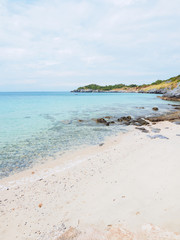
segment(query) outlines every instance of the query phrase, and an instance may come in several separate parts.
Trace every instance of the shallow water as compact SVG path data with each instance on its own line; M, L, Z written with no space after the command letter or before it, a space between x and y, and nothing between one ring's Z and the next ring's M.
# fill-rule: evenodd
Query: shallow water
M32 93L0 93L0 177L8 176L12 172L21 170L30 166L37 161L45 161L49 156L53 157L57 153L61 154L66 151L72 148L76 148L83 144L96 144L103 141L104 137L118 132L127 130L121 125L117 125L105 126L100 124L96 124L92 119L107 116L112 116L116 118L121 116L130 115L134 117L155 114L159 114L173 108L167 102L157 98L157 95L152 94L120 93L86 93L52 92L36 92ZM156 106L161 110L155 113L151 108ZM79 119L84 120L83 122L78 122ZM137 107L144 107L144 109L140 109Z

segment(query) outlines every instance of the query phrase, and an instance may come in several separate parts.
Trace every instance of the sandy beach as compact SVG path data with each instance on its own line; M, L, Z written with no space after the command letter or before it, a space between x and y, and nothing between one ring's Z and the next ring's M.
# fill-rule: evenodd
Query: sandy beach
M69 153L61 158L54 161L50 161L44 164L3 179L0 182L0 239L5 240L17 239L22 240L46 239L50 240L59 239L86 239L86 232L101 237L95 237L90 239L153 239L180 239L180 159L179 155L180 137L180 125L168 122L163 122L145 127L148 132L143 132L135 127L131 127L129 132L120 134L109 138L100 145L85 147L75 152ZM68 230L72 233L68 238ZM114 228L116 232L116 237L113 232ZM91 229L98 229L98 231Z

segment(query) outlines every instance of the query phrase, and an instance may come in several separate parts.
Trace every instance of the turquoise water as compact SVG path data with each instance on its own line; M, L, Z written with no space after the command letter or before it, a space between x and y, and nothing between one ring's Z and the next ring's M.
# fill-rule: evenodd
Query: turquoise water
M160 109L159 113L164 112L171 108L167 101L163 101L152 94L120 93L87 93L51 92L34 92L30 93L0 93L0 177L8 176L12 172L21 170L25 168L30 167L37 161L45 161L49 156L53 157L57 153L61 154L71 148L77 148L82 144L96 144L103 141L104 137L126 129L121 125L104 126L93 121L92 118L97 118L107 116L119 117L129 115L134 117L154 114L152 107L156 106ZM139 109L136 107L143 107L146 109ZM80 123L79 119L86 120Z

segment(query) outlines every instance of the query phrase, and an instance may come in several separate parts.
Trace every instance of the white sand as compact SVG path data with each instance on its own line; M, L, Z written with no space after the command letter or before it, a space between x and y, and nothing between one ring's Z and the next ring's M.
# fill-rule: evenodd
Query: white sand
M63 158L57 160L34 168L1 180L0 183L0 239L4 240L25 239L31 240L40 239L57 239L54 237L71 226L82 229L88 226L95 226L100 229L108 225L122 225L131 231L136 232L140 230L144 224L152 224L160 227L168 231L180 233L180 135L180 126L168 122L164 122L145 128L150 130L150 133L144 133L139 130L132 130L128 133L113 137L107 140L103 146L96 146L85 148L79 151L65 155ZM158 138L152 139L146 135L154 136L158 134L165 136L169 139L162 139ZM150 129L153 128L161 128L160 133L153 133Z

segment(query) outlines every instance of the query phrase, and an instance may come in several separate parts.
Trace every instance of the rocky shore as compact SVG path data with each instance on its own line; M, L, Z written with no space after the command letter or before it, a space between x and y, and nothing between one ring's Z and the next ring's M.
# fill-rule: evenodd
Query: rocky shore
M123 116L119 118L116 118L112 116L107 116L95 119L91 119L94 121L98 124L102 124L108 126L116 124L120 124L128 126L130 125L139 127L144 126L150 125L152 123L154 124L158 122L167 121L178 123L180 124L180 105L176 105L174 104L172 105L175 111L168 112L164 114L162 114L158 116L147 117L145 116L134 118L131 116ZM157 111L160 110L156 107L152 108L153 111ZM77 120L81 123L83 123L85 121L81 119L82 120Z
M154 89L156 88L147 91L143 90L138 90L140 91L130 89L126 90L113 90L107 91L97 90L87 89L75 90L71 92L82 93L138 93L158 94L162 94L161 99L171 101L180 101L180 84L178 84L177 88L176 88L172 90L163 88L161 89Z
M180 74L179 76L172 78L163 81L159 80L151 84L138 86L139 85L131 85L127 86L122 84L113 86L100 86L93 84L83 87L81 87L75 90L71 91L71 92L80 93L139 93L158 94L162 94L162 97L159 97L164 100L175 101L180 101ZM119 88L117 87L115 86L119 86Z
M158 94L162 94L161 99L171 101L180 101L180 82L175 89L172 90L168 88L164 88L156 89L156 88L148 90L147 91L142 89L140 90L131 89L123 90L114 90L106 91L98 90L86 89L74 90L71 92L80 93L138 93Z
M163 97L162 95L161 99L171 101L180 101L180 83L178 83L177 87L172 90L170 90L163 94Z

